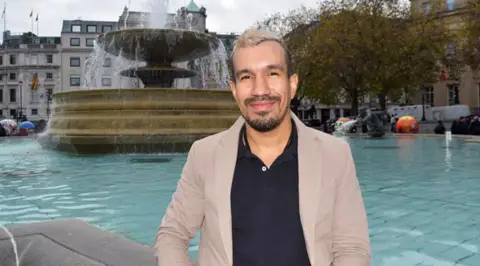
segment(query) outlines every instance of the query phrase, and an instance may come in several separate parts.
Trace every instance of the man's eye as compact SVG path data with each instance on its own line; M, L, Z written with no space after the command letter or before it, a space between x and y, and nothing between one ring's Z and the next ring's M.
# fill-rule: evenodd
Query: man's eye
M242 77L241 75L240 80L250 79L251 76L247 75L243 76Z
M273 76L278 76L279 75L278 72L270 72L270 75Z

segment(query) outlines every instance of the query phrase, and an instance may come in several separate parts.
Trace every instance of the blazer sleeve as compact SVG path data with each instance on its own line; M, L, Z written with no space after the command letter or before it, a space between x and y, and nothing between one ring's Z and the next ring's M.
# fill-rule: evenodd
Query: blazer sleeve
M354 162L349 143L345 143L344 153L345 161L345 166L342 171L343 173L338 178L336 182L333 229L333 266L370 266L371 254L367 217L359 183L356 173Z
M192 264L188 255L188 244L195 235L204 218L204 184L199 174L195 169L195 161L199 159L196 156L196 143L194 143L190 150L175 192L163 218L156 237L155 249L158 266L191 266Z

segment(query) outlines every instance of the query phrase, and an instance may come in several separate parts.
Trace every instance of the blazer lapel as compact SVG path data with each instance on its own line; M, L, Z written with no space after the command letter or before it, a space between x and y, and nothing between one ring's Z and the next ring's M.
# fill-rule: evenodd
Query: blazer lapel
M235 123L225 134L220 141L215 151L214 166L214 175L215 188L218 201L217 202L219 225L223 244L230 265L233 264L232 226L231 219L231 189L236 162L239 136L241 128L245 121L241 116Z
M316 217L319 201L319 195L321 184L322 160L319 145L320 142L310 129L309 129L292 113L293 118L297 127L298 139L299 189L300 215L308 252L311 264L315 266L315 227ZM241 116L230 129L226 131L215 151L214 165L214 179L216 192L219 224L219 228L226 254L230 265L233 263L232 229L231 216L231 189L237 156L237 151L240 131L245 121Z
M321 190L322 156L320 145L320 141L314 133L308 128L292 113L298 132L298 153L299 175L299 191L300 215L308 252L311 264L315 266L315 246L316 240L315 227L317 212L319 201L319 194Z

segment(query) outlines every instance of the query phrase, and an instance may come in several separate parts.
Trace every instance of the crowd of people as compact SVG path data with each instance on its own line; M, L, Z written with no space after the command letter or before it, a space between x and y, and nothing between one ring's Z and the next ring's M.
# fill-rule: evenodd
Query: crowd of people
M450 130L452 134L457 135L480 135L480 117L476 115L472 115L468 116L463 116L458 119L453 121ZM439 121L434 130L435 134L445 134L446 129L442 121Z

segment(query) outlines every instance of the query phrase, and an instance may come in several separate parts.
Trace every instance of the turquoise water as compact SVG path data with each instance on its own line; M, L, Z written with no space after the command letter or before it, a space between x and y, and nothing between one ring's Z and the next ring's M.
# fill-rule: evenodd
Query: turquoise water
M480 265L480 144L471 144L458 140L452 141L447 149L443 138L401 137L381 140L347 139L351 145L368 212L373 254L373 266L446 265ZM145 244L152 245L161 218L175 188L185 160L185 155L117 155L98 157L73 156L44 150L32 139L0 139L0 224L5 225L74 217L87 221L109 231L118 233ZM197 239L191 245L191 253L195 254ZM169 158L170 162L161 162Z

